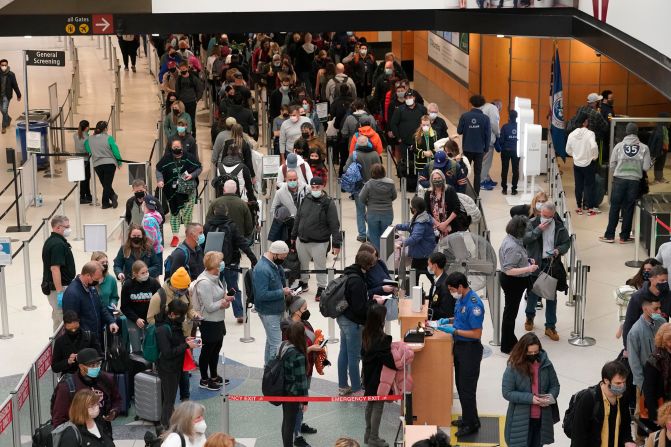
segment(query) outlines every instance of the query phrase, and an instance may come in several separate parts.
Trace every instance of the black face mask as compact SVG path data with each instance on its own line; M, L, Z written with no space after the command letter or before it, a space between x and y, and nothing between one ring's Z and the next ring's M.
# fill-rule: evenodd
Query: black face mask
M310 137L310 133L301 133L302 137L304 140L308 140Z
M535 354L531 355L527 354L526 357L527 361L530 363L536 362L539 358L539 354Z
M75 338L81 333L81 329L79 328L78 328L74 330L67 330L65 331L67 335L71 338Z
M135 245L139 245L142 244L143 238L141 237L133 237L129 239L131 239L131 243Z
M180 71L181 76L187 77L186 76L188 75L188 71Z
M176 68L170 68L169 71L170 73L174 73L176 72Z
M103 274L105 275L107 273L109 266L108 264L101 264L103 268Z
M311 166L315 166L319 165L320 161L319 159L309 159L308 162Z
M280 258L276 257L273 260L275 264L279 266L283 264L285 260L285 259Z
M178 115L180 114L180 110L178 109L174 109L172 110L173 114Z
M99 281L95 280L93 280L89 285L89 287L97 287L99 285Z
M181 149L175 150L173 149L172 151L173 155L177 156L181 156L183 154L183 150Z
M307 321L310 317L310 312L308 309L301 314L301 320L303 321Z
M173 324L178 325L182 325L185 321L185 317L186 316L182 315L171 319Z
M134 197L137 199L143 199L145 195L145 192L143 191L138 191L134 193Z

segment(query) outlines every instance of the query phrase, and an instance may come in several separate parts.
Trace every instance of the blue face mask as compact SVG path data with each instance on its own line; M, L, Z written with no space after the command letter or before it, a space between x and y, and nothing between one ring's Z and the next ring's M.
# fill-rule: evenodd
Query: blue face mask
M87 376L91 378L96 378L99 376L101 369L101 367L95 367L97 368L89 367L87 369Z
M198 245L203 245L205 243L205 239L206 239L204 234L200 234L198 237L197 241Z
M185 133L186 131L186 127L181 126L177 126L177 128L176 128L178 133Z
M666 319L659 313L652 313L651 316L652 320L666 322Z
M220 272L224 272L225 268L226 265L224 261L221 261L219 266L219 270Z
M296 182L298 181L288 181L287 184L288 182L288 187L291 188L296 188L298 183Z

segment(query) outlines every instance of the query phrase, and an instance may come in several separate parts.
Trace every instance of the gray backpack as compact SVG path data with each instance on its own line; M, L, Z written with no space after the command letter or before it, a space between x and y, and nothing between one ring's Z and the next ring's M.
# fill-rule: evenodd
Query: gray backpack
M80 432L76 425L70 421L66 421L53 429L51 433L52 447L59 447L60 441L64 432L69 428L71 428L74 430L78 445L82 446L82 440Z

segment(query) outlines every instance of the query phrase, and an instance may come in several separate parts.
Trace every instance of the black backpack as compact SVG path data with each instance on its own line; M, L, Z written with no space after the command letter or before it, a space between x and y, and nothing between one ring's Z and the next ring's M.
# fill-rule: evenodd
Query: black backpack
M251 308L254 303L254 295L253 274L253 270L251 267L245 274L243 279L244 283L246 298L246 306L248 309Z
M288 342L283 342L280 346L276 357L272 358L264 368L264 371L262 381L262 391L264 396L282 396L285 394L284 385L284 372L283 357L289 349ZM280 406L282 402L269 402L275 406Z
M32 447L52 447L53 443L52 438L52 433L54 429L50 420L36 428L32 436ZM66 382L70 396L71 402L76 392L76 386L74 382L73 374L69 373L65 373L59 380L59 382ZM53 410L55 402L58 385L52 394L50 402L50 414L53 414Z
M164 278L169 278L174 273L173 269L173 265L176 254L181 250L184 254L185 258L183 267L187 270L190 276L189 259L189 250L182 241L177 247L166 259L164 263Z
M576 406L578 401L583 398L589 393L596 403L597 395L596 387L600 385L595 385L579 391L571 396L568 407L564 415L562 424L563 430L567 437L571 439L573 431L573 426ZM592 419L596 419L598 405L593 405L593 415Z

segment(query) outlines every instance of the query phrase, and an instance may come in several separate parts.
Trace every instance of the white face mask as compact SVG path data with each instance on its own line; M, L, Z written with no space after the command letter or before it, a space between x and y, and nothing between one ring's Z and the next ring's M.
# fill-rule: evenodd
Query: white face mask
M140 282L146 282L149 278L149 273L145 273L147 274L139 275L138 274L137 280Z
M430 128L431 127L427 125L423 125L422 128L423 132L428 132Z
M63 237L65 238L69 238L69 235L70 237L72 231L71 228L66 228L65 230L64 228Z
M200 433L202 434L206 432L207 426L205 420L202 420L194 424L194 429L196 433Z
M434 270L432 267L427 267L427 271L430 275L434 276L435 275Z
M405 100L405 104L408 106L412 106L414 103L414 99L410 98L409 98Z
M93 419L97 418L100 412L100 408L97 404L95 407L92 407L88 409L88 414L91 419Z
M360 50L361 57L362 56L366 56L367 54L367 50L365 49L364 49Z
M538 211L540 211L541 210L544 203L540 202L537 202L535 205L535 209Z
M554 220L553 218L549 218L541 217L541 223L548 223Z
M436 112L431 112L430 111L429 116L432 121L436 119L438 115Z
M451 292L452 297L456 300L460 300L462 297L462 295L460 293L456 292L452 293Z
M291 122L295 123L299 121L299 117L295 116L292 115L290 118Z

